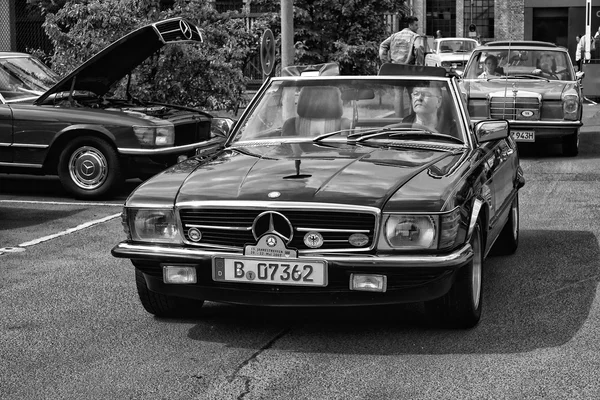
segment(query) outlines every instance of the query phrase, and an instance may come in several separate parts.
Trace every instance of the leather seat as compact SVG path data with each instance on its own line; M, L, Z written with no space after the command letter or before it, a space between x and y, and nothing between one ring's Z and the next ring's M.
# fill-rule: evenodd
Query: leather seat
M298 136L315 137L323 134L351 128L351 121L347 118L343 118L343 107L340 89L335 87L325 86L315 86L313 87L306 87L302 89L299 95L297 106L297 112L298 116L287 119L284 124L282 130L282 136Z

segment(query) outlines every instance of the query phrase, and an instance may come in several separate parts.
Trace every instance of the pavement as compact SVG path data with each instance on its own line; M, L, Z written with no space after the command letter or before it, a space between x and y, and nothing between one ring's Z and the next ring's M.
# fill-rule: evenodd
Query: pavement
M600 131L600 103L586 102L588 103L584 103L583 110L583 115L582 119L584 126L581 128L581 132L595 132Z

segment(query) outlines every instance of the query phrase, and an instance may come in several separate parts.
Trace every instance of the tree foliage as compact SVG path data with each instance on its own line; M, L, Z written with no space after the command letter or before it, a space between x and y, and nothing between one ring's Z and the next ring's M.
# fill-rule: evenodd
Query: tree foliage
M107 46L134 29L159 20L182 15L195 23L203 30L205 41L201 44L171 44L164 47L157 55L149 60L132 75L131 90L134 96L187 105L212 110L235 110L240 101L247 81L242 72L250 57L258 51L260 23L249 31L239 13L219 13L204 0L175 0L170 8L162 9L159 0L81 0L76 2L68 2L54 13L47 13L44 28L54 45L54 53L50 59L51 66L58 74L66 74Z
M384 18L385 14L400 14L404 8L404 1L386 0L294 0L294 24L295 64L313 64L327 62L337 62L343 74L372 74L377 72L379 44L388 36ZM263 18L280 39L280 0L253 0L252 4L270 13Z

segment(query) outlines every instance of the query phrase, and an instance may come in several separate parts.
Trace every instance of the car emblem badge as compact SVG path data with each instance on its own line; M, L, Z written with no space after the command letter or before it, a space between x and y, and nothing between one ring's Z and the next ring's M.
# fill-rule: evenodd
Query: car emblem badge
M261 237L267 234L278 237L287 244L289 244L293 237L293 228L291 222L281 213L274 211L267 211L258 215L253 222L251 230L254 237L257 241Z
M275 236L271 235L269 235L266 239L266 244L270 247L275 247L277 244L277 239Z
M179 26L182 33L186 39L190 40L192 37L192 32L191 28L187 22L183 20L180 20L179 22Z
M268 193L268 197L271 198L277 198L281 196L281 193L277 191L273 191L273 192Z
M318 248L322 246L324 242L323 237L319 232L312 231L307 233L304 237L304 243L307 247L312 248Z
M86 160L81 164L81 171L82 175L86 176L90 176L93 175L95 169L94 164L92 161Z
M521 115L528 118L533 116L534 114L534 112L530 110L525 110L521 112Z
M199 242L202 238L202 233L196 228L192 228L188 230L188 236L191 241L195 242Z

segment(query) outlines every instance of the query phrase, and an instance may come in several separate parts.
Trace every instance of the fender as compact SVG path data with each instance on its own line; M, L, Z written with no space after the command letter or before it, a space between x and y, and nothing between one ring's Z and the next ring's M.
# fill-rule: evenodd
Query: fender
M74 131L82 131L95 132L100 134L105 137L109 138L112 143L116 143L116 139L113 133L108 130L104 126L92 124L73 124L75 125L70 125L56 134L50 144L50 148L58 140L64 135L70 133Z

